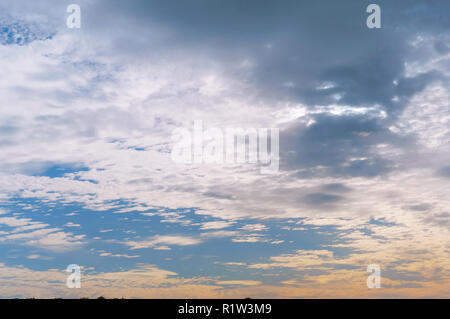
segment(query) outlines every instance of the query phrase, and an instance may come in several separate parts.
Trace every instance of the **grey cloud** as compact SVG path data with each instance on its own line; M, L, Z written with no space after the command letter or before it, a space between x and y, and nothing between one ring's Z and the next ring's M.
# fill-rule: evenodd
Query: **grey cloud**
M303 201L308 205L313 206L317 206L333 204L343 200L343 197L338 195L323 193L310 193L312 194L308 194L303 197Z
M366 8L370 1L318 1L314 2L286 1L281 5L272 1L215 1L194 0L186 2L170 1L104 1L91 14L92 28L101 29L112 17L120 15L119 24L126 34L120 31L116 42L117 50L128 57L133 55L153 59L156 51L163 54L177 52L183 57L194 52L200 61L205 56L211 57L235 75L243 77L258 90L260 97L273 102L285 101L300 102L312 110L321 105L337 105L359 107L375 106L388 114L384 119L375 119L368 114L355 116L332 116L318 115L314 117L315 123L309 127L293 124L280 135L281 149L281 169L300 170L297 177L330 176L356 176L373 177L387 173L395 168L395 163L378 154L374 146L381 143L411 148L413 138L401 137L387 130L402 112L409 99L435 81L446 80L438 69L409 76L405 75L405 61L426 59L427 54L413 49L411 42L420 33L436 36L448 33L449 22L442 13L450 10L450 3L436 2L424 4L420 1L379 1L382 11L382 29L371 30L366 27ZM247 59L254 65L241 71L236 65ZM436 51L442 54L446 49L442 44L436 44ZM154 35L155 30L162 30L160 37Z
M423 218L423 221L428 224L441 227L450 228L450 213L446 212L444 212L440 213L430 214Z
M19 127L12 125L0 125L0 135L4 136L7 135L11 135L18 132L19 131Z
M446 53L450 52L450 47L445 43L441 41L439 41L435 43L434 47L436 50L437 51L442 54L446 54Z
M183 57L192 53L200 60L206 55L237 73L235 66L245 59L250 59L255 66L247 77L267 99L301 101L310 107L333 104L363 106L378 104L390 113L398 114L410 97L431 82L442 77L437 71L422 74L409 78L405 77L404 66L411 48L409 43L418 32L423 33L429 32L440 33L448 32L448 19L441 13L450 11L449 2L435 2L424 4L420 1L379 1L382 11L383 27L377 30L370 30L365 26L366 8L370 1L352 1L340 2L328 0L309 2L287 0L281 5L273 1L207 1L203 0L179 1L132 1L104 0L88 4L83 2L83 31L97 37L110 39L107 54L154 59L156 51L166 58L175 51ZM437 52L445 52L445 45L437 43ZM331 87L320 88L326 82L332 83ZM49 7L55 5L53 1L47 2ZM400 98L394 102L393 97ZM37 6L40 12L42 6Z
M427 211L431 209L432 205L425 203L421 204L413 205L403 207L403 209L405 209L413 211Z
M128 184L135 184L142 185L151 184L153 182L152 178L142 178L140 179L135 179L128 181Z
M441 168L437 171L437 175L441 177L450 178L450 166L446 166Z
M219 199L225 199L232 200L234 196L227 194L215 192L206 192L202 195L209 197Z
M374 150L374 146L380 143L385 143L395 146L407 147L411 145L412 139L399 136L388 130L378 119L365 115L351 115L337 116L320 114L313 117L316 122L308 126L303 124L293 125L280 132L280 145L281 169L289 170L302 169L299 176L306 177L321 175L348 176L358 176L373 177L390 171L394 165L388 160L383 158Z
M326 184L321 187L324 191L340 193L345 193L351 191L351 188L348 187L343 184L339 183L329 183L331 184Z
M449 31L449 23L443 12L449 12L450 2L397 1L379 1L382 11L382 29L370 31L365 25L367 1L284 1L282 5L273 1L219 1L215 0L167 1L133 1L103 0L88 5L82 2L83 26L82 31L106 41L105 54L121 57L151 60L161 58L168 59L176 53L181 57L192 55L202 62L204 56L209 56L239 77L243 75L267 101L286 101L301 102L312 110L319 105L342 105L360 107L377 105L388 113L386 119L374 119L370 115L348 116L314 116L315 123L309 127L293 124L281 134L281 169L300 170L299 177L324 176L360 176L371 177L386 173L394 168L395 164L375 152L374 146L379 143L411 146L408 140L389 131L387 127L393 123L411 97L434 81L444 79L436 70L405 77L405 62L413 58L418 60L422 56L412 56L410 42L418 34L432 33L438 35ZM86 125L86 120L76 124L84 136L95 137L97 130ZM239 71L235 66L248 58L255 66ZM446 52L446 45L437 41L435 48L438 53ZM70 97L61 92L56 94L60 101ZM94 79L88 87L96 88ZM57 126L54 122L50 121L48 125Z

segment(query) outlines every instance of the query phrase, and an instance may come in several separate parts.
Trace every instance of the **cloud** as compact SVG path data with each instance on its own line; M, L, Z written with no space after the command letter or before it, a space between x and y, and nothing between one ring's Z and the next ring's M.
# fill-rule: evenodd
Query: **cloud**
M211 222L206 222L201 225L200 229L203 230L221 229L229 227L233 225L235 223L231 221L213 221Z
M326 184L322 186L322 190L327 192L341 193L345 193L351 191L351 189L343 184L341 183L329 183L331 184Z
M264 264L257 264L249 265L250 268L261 269L277 267L297 268L298 267L310 267L317 266L331 262L334 258L332 251L324 250L316 250L310 251L298 250L296 254L276 256L271 258L272 263Z
M443 212L439 213L432 213L425 216L424 215L423 221L428 224L444 228L450 228L450 213L446 212Z
M130 246L132 250L136 249L151 248L158 245L173 246L171 245L180 246L188 246L200 244L202 241L199 239L187 236L162 235L158 235L151 237L146 240L140 241L128 241L123 244Z
M241 230L250 231L260 231L267 230L268 228L268 227L262 224L249 224L245 225L240 228Z
M126 258L130 259L131 258L138 258L142 256L136 255L119 254L115 254L107 252L103 252L99 254L99 256L104 257L113 257L122 258Z
M292 170L301 169L297 176L307 178L324 176L373 177L384 174L392 170L394 165L390 159L379 154L376 146L380 144L390 145L394 148L405 147L411 144L411 140L391 132L380 119L374 118L369 114L359 115L339 115L319 114L312 117L310 123L301 123L290 126L281 132L281 168Z
M174 294L180 297L188 293L195 296L204 297L213 293L217 286L207 285L209 278L181 278L174 272L158 268L153 265L142 265L136 268L125 271L113 272L93 272L92 270L82 269L82 289L67 289L66 285L67 273L62 270L44 270L38 271L23 267L19 268L9 267L0 263L0 295L5 296L20 296L26 298L40 296L44 298L53 298L57 297L72 298L88 297L95 298L99 296L124 298L134 298L138 296L145 298L164 298ZM25 285L28 289L22 290Z
M440 168L437 173L439 177L440 176L447 178L450 178L450 166L446 166L441 168Z
M382 1L383 15L386 22L377 33L363 27L366 3L337 4L332 1L320 4L305 4L290 0L282 7L266 3L263 7L259 2L251 1L244 7L232 1L222 4L217 2L206 4L202 1L193 1L188 4L145 2L140 1L125 5L116 0L107 4L112 17L120 12L125 17L140 20L139 29L134 29L136 37L127 37L129 49L141 44L141 37L150 36L160 50L201 50L227 64L248 59L252 62L248 77L252 84L261 89L261 93L269 97L288 98L310 105L329 105L337 102L342 105L382 105L385 110L394 113L403 108L405 101L415 92L423 87L419 82L424 83L432 79L423 77L409 78L404 76L404 60L408 58L409 42L417 32L433 32L437 34L445 32L448 23L443 19L437 19L432 22L416 12L426 12L426 15L436 16L448 9L448 4L435 3L424 6L406 1L392 2ZM154 38L153 29L164 30L161 37ZM318 88L326 82L334 83L328 89ZM399 103L391 102L394 96L401 96L403 100ZM123 49L127 55L132 54L131 50ZM394 80L398 80L399 86L392 85ZM229 28L230 20L236 28ZM112 20L102 21L106 25ZM249 15L258 18L248 19ZM149 50L151 46L142 48ZM327 10L322 9L326 4Z
M425 203L421 204L405 206L404 208L409 210L416 211L427 211L431 209L432 207L432 205Z
M207 192L202 195L209 197L220 199L232 199L234 198L230 195L224 194L213 192Z
M319 206L323 205L332 204L343 200L343 197L337 195L322 193L311 193L313 194L309 194L305 195L304 200L305 201L307 205L314 206Z
M442 294L441 270L449 267L443 259L447 233L449 134L448 81L450 62L448 54L449 21L443 13L450 11L447 2L382 1L383 28L371 31L364 26L366 2L338 3L332 0L319 3L288 1L281 6L274 3L223 1L181 3L173 1L80 1L83 14L82 30L68 30L65 25L65 4L57 1L1 1L0 36L0 69L9 76L0 79L1 112L0 121L0 201L5 204L33 198L62 206L75 202L87 211L65 226L79 225L84 229L89 214L118 212L124 218L119 227L101 224L121 231L111 233L115 243L129 249L169 250L174 246L181 248L207 242L252 243L260 260L250 268L270 271L278 267L295 271L295 277L278 287L261 285L245 291L264 296L265 290L278 296L368 296L359 285L363 274L338 267L361 267L376 257L398 273L420 274L428 284L422 288L400 289L418 282L388 282L399 296ZM202 119L207 127L280 127L280 170L276 175L262 176L254 165L177 165L170 160L171 134L176 127L191 128L194 120ZM32 204L33 214L12 217L3 213L0 218L0 242L22 250L44 248L56 255L68 249L79 249L92 236L63 232L59 214L41 212L37 203ZM157 285L178 284L170 278L176 274L154 267L99 276L115 280L111 288L130 296L184 296L192 287L194 296L222 296L211 286L191 280L187 286L148 291L144 283L135 290L128 287L141 273L161 278ZM299 250L300 237L315 229L328 238L326 243L311 242L317 250ZM135 211L162 235L151 236L139 229L125 229ZM286 245L274 246L273 232L289 218L295 222L282 229ZM189 235L165 235L159 227L188 228ZM187 219L184 207L217 221ZM125 252L103 253L104 257L135 257ZM284 249L279 256L263 257L273 248ZM18 292L7 279L7 294ZM22 271L7 269L16 276L25 275ZM25 274L53 275L30 270ZM96 286L92 293L105 292L104 288ZM315 270L304 274L304 266ZM38 255L27 250L23 256ZM120 238L118 233L136 237ZM424 252L409 253L413 248ZM222 281L236 282L232 277Z
M27 241L26 244L32 246L40 247L46 249L57 251L62 251L81 248L79 247L83 245L83 240L86 235L72 235L71 233L59 232L54 232L41 236L37 236L37 238Z
M28 259L32 259L32 260L36 259L43 260L52 260L52 257L37 255L39 254L33 254L26 257Z
M81 225L79 224L75 224L71 222L66 223L64 226L67 227L81 227Z
M31 24L27 24L26 22L14 20L10 17L0 17L0 45L17 45L21 46L26 45L34 41L44 41L52 38L52 34L45 30L42 30L40 26L35 23Z
M201 233L200 235L203 237L218 238L231 237L239 234L240 233L236 231L226 230L222 230L220 231L212 231Z
M243 236L237 237L232 239L232 242L241 243L253 243L262 242L266 242L267 240L258 236L257 236L245 235L247 236Z
M234 280L232 281L217 281L217 284L220 285L228 285L245 286L252 286L261 285L261 282L257 281L247 280Z
M6 225L12 228L9 232L0 233L0 242L9 243L18 243L22 245L32 246L54 251L66 251L80 248L83 244L83 239L86 235L74 235L74 234L61 231L61 228L55 227L52 228L47 224L35 222L28 218L8 217L0 217L0 224Z

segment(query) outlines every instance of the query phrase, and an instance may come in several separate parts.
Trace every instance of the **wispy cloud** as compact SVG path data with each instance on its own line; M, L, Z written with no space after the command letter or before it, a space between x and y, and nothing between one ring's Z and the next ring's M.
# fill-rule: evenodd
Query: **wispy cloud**
M139 241L128 241L123 244L130 246L132 250L136 249L151 248L159 245L164 246L187 246L200 244L202 241L199 239L187 236L183 236L175 235L177 236L165 235L156 235L145 240Z

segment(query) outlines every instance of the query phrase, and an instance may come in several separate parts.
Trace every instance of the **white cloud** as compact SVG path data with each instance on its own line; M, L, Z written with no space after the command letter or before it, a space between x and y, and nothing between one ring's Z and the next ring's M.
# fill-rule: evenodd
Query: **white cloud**
M260 231L267 230L268 228L268 227L262 224L249 224L239 228L246 231Z
M13 228L11 231L0 233L0 242L12 242L24 245L33 246L49 250L58 251L62 251L79 248L83 243L82 239L86 236L84 235L74 235L71 233L62 232L60 228L51 227L47 224L35 222L28 218L20 218L15 216L13 217L0 217L0 224L3 224Z
M139 255L135 255L119 254L115 254L107 252L103 252L99 254L99 256L104 257L109 257L126 258L130 259L133 258L137 258L141 257Z
M202 230L208 230L221 229L229 227L233 225L235 223L231 221L214 221L210 222L203 222L200 228Z
M75 224L71 222L66 223L64 226L67 227L81 227L81 225L79 224Z
M196 238L187 236L156 235L156 236L151 237L146 240L138 241L128 241L123 243L128 246L133 250L138 249L149 248L154 247L159 245L164 246L188 246L200 244L202 241Z

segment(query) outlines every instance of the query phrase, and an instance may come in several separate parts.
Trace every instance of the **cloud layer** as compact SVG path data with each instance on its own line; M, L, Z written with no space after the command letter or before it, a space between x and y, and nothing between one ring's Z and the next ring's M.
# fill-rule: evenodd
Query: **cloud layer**
M108 1L78 1L82 9L82 29L67 29L65 4L51 0L37 3L0 1L0 67L4 76L0 77L0 228L1 272L12 276L2 275L0 296L35 296L71 295L56 285L48 291L37 283L24 284L28 289L20 289L9 278L38 275L47 280L74 261L67 254L72 251L90 270L95 269L87 278L89 295L140 297L226 297L234 292L257 297L421 296L448 297L449 227L450 94L449 2L381 1L382 29L368 29L365 24L367 1L320 1L313 3L286 1L283 5L267 1ZM195 120L202 120L206 128L280 128L280 172L269 176L261 174L257 164L175 164L170 157L173 130L182 127L191 130ZM367 291L365 266L378 262L386 275L384 288L376 293ZM105 260L117 259L121 268L111 269ZM146 277L157 278L153 287L145 284Z

